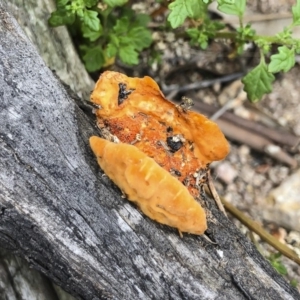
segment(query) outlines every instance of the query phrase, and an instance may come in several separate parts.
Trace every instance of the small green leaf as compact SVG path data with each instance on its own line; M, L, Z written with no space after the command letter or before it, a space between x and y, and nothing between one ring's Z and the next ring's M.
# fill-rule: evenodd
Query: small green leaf
M131 38L127 35L123 35L125 36L119 36L118 39L120 47L129 45L130 44L134 49L134 44L131 42Z
M98 47L95 47L87 49L85 55L83 56L83 60L85 64L86 68L88 72L93 72L99 70L103 65L105 61L102 49Z
M285 266L280 262L275 263L277 264L273 264L276 266L274 266L278 273L280 273L282 275L287 275L287 270Z
M52 12L50 17L48 21L50 26L55 27L55 26L70 25L74 23L75 19L75 13L74 15L71 11L63 10L59 10Z
M191 39L191 44L199 46L202 49L206 49L208 45L209 37L207 32L203 31L199 31L199 29L193 28L189 29L186 30L186 31L188 35Z
M242 17L244 13L246 4L246 0L217 0L218 4L218 10L222 12L227 14L236 15L240 17Z
M189 17L193 19L198 19L203 18L207 11L207 6L203 1L195 0L175 0L175 1L171 3L168 7L171 11L168 17L168 20L173 28L175 28L183 24L186 18Z
M188 17L192 18L193 19L203 19L205 14L207 13L207 6L203 1L195 0L187 0L188 6L187 4L186 8L188 12Z
M296 6L295 4L292 8L293 20L293 25L295 26L299 26L300 24L300 0L297 0Z
M106 48L105 51L105 55L108 59L109 58L116 56L118 48L117 50L117 48L114 44L110 43L108 43Z
M67 5L66 8L70 10L74 13L76 13L77 16L82 17L83 17L83 13L85 9L85 6L83 0L72 0L70 3L70 5Z
M105 2L108 6L112 7L121 6L128 2L128 0L104 0L104 4Z
M268 71L272 73L276 73L282 71L286 72L290 70L295 64L295 51L292 47L292 50L285 46L283 46L278 48L279 53L271 56L271 61L268 68Z
M89 8L96 5L99 1L97 0L84 0L84 5Z
M193 44L197 42L200 32L199 31L197 28L190 28L186 30L187 35L191 38L191 41Z
M129 21L127 17L122 17L122 18L117 20L116 24L113 28L113 31L118 35L124 34L128 31L129 25Z
M119 47L120 42L118 36L114 34L110 34L109 37L110 43L116 46L117 47Z
M96 11L90 10L85 10L83 16L83 20L84 24L88 26L91 30L96 31L96 32L100 30L100 25L101 27L100 21L98 17L98 13Z
M103 31L101 25L98 31L91 30L85 23L82 23L81 29L83 34L83 37L88 39L93 42L94 41L95 41L101 36Z
M295 44L295 50L296 54L299 54L300 52L300 40L297 40Z
M251 24L247 24L246 26L237 28L238 35L241 40L245 41L252 38L255 34L256 33L254 29L252 29Z
M264 61L260 61L262 62L255 68L248 73L242 80L243 84L245 85L244 89L247 93L249 100L253 102L260 100L263 95L272 91L272 87L271 85L275 78L273 74L268 72L268 70L267 66Z
M291 286L295 288L298 286L298 281L296 279L292 279L290 282Z
M134 27L129 31L127 36L130 38L130 41L133 45L136 50L140 51L145 48L149 47L152 42L152 37L150 31L143 27Z
M291 31L290 27L284 27L283 31L276 34L276 37L281 40L287 40L292 38L292 29Z
M201 33L199 36L198 41L199 45L201 48L201 49L205 50L208 46L208 35L204 33Z
M170 4L169 5L168 7L171 11L168 17L168 21L170 22L172 28L176 28L182 24L188 16L189 14L187 9L188 1L189 0L176 0Z
M137 14L135 17L134 26L141 26L146 27L150 21L151 19L149 15L145 14Z
M280 260L275 260L271 261L272 266L276 269L276 271L282 275L286 275L287 274L287 270L285 266L284 266Z
M119 56L123 63L130 65L134 65L138 64L138 54L136 50L131 45L127 45L127 46L120 47L119 52Z
M66 6L66 4L70 1L68 0L56 0L56 4L57 8L61 8Z

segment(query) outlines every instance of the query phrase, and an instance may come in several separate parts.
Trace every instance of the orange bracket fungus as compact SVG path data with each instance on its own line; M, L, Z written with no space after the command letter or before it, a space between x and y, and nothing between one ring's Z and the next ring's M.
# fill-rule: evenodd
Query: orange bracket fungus
M116 145L105 144L92 137L90 142L93 150L97 156L99 164L105 172L114 168L116 173L121 172L126 172L115 179L108 175L126 194L128 190L135 190L136 194L133 199L131 194L127 194L129 199L136 202L144 213L157 221L177 228L181 231L197 234L202 234L206 228L205 213L201 207L191 196L198 197L201 183L206 181L208 166L211 162L223 159L229 153L229 146L223 134L215 123L200 114L188 110L185 106L175 105L164 97L156 82L149 77L139 78L130 78L123 74L110 71L106 71L101 75L91 96L91 100L97 108L95 111L98 127L121 143ZM141 171L138 167L131 169L121 164L116 164L117 157L122 151L123 163L134 159L132 155L137 155L145 163L142 168L150 168L161 175L152 178L151 172L146 169ZM127 172L137 172L136 181L126 182ZM97 152L106 152L105 148L112 149L112 153L120 153L115 155L101 155ZM202 216L200 220L192 220L183 225L187 217L192 215L198 218ZM158 196L155 189L167 198L158 197L161 205L155 200ZM148 192L152 194L151 200L147 206L146 196ZM170 198L180 195L174 201ZM175 186L174 180L180 185ZM180 218L179 208L182 209ZM188 197L185 202L183 197ZM195 207L199 210L196 214ZM98 151L95 145L99 145ZM120 147L121 151L114 147ZM199 228L195 229L196 223Z
M201 206L190 194L183 184L156 163L153 159L149 157L134 146L122 143L116 144L95 136L90 137L90 144L93 151L97 158L99 164L109 178L127 195L128 199L136 203L143 213L152 219L166 225L177 228L181 232L186 232L196 234L202 234L207 229L205 211Z

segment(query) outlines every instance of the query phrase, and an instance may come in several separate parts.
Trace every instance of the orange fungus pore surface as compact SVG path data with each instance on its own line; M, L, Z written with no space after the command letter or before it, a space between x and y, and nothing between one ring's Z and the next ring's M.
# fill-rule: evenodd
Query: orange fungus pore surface
M198 202L194 199L185 186L168 172L162 168L151 158L136 147L132 145L122 143L116 144L93 135L90 139L90 145L97 159L100 166L109 178L127 195L128 199L136 203L145 215L156 221L177 228L181 232L186 232L199 235L204 233L207 227L205 211Z
M158 165L162 167L183 184L193 196L199 195L199 181L207 169L208 164L213 161L222 160L229 153L229 146L227 141L218 126L203 115L184 109L180 106L174 104L165 98L156 82L149 77L139 78L131 78L121 73L106 71L101 75L91 96L91 101L98 107L95 111L99 128L107 128L110 133L118 138L120 142L133 145L149 157L154 159Z

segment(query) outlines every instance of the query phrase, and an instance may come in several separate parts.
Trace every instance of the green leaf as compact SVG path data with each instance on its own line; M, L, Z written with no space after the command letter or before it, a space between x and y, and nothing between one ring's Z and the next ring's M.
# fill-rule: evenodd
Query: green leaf
M187 35L191 38L191 41L193 44L196 43L196 42L198 38L200 33L198 29L196 28L190 28L186 30Z
M74 15L71 11L63 10L58 10L53 12L52 12L50 17L48 21L50 26L54 27L57 26L66 25L70 25L74 23L75 19L75 13Z
M246 0L217 0L218 4L218 10L222 12L227 14L236 15L240 17L242 17L244 13L246 4Z
M168 17L168 20L173 28L175 28L183 24L186 18L189 17L193 19L198 19L203 18L207 11L207 6L203 1L197 0L175 0L175 1L171 3L168 7L171 11L171 12Z
M108 6L112 7L121 6L128 2L128 0L104 0L104 4L105 2Z
M285 46L283 46L278 48L279 52L278 54L275 54L271 56L271 61L268 68L268 71L272 73L276 73L282 71L286 72L290 70L295 64L295 51L292 47L292 50Z
M127 17L122 17L122 18L117 20L116 24L113 28L113 31L118 35L124 34L128 31L129 25L129 21Z
M98 47L95 47L87 49L85 55L83 56L83 60L85 64L86 68L88 72L93 72L99 70L103 65L105 61L104 55L102 49Z
M83 37L88 39L93 42L94 41L96 41L101 35L102 37L103 30L101 25L100 23L100 27L98 31L91 30L85 23L82 23L81 28L83 35Z
M118 39L119 43L119 47L126 46L130 44L134 49L134 45L131 41L130 37L127 34L123 36L119 36Z
M285 266L284 266L280 260L275 260L271 261L272 266L276 269L276 271L282 275L286 275L287 274L287 270Z
M119 47L120 42L118 36L114 34L110 34L109 37L110 43L116 46L117 47Z
M84 0L84 2L85 6L89 8L95 6L98 2L98 0Z
M283 31L276 34L276 37L280 40L287 40L292 38L292 31L290 27L284 27Z
M248 73L242 80L243 84L245 85L244 89L247 93L249 100L253 102L260 100L263 95L272 91L272 87L271 85L275 78L273 74L268 72L268 70L267 66L264 61L261 61L259 65Z
M143 27L135 27L130 30L129 31L127 36L130 38L130 41L133 45L136 50L140 51L145 48L149 47L152 42L152 37L150 31Z
M189 14L187 6L189 5L189 1L187 0L176 0L170 4L169 5L168 7L171 11L168 17L168 21L170 22L172 28L176 28L182 24L188 16Z
M205 50L208 46L208 35L204 33L201 33L199 36L198 41L199 45L201 48L201 49Z
M251 24L247 24L246 26L237 28L238 35L241 40L244 41L245 41L252 38L255 34L256 33L254 29L252 29Z
M66 6L66 4L70 1L68 0L56 0L56 4L57 8L61 8Z
M135 17L134 26L141 26L146 27L151 20L150 16L146 14L137 14Z
M98 12L91 10L85 10L83 16L83 20L84 24L88 26L91 30L95 31L99 31L101 26L100 21L98 17Z
M187 17L189 17L193 19L203 19L205 15L207 12L207 4L202 1L198 0L175 0L175 1L171 3L168 7L171 11L171 12L168 17L168 20L173 28L175 28L179 26L184 22Z
M291 286L295 288L297 288L298 284L298 281L296 279L292 279L290 282Z
M203 19L205 14L207 13L207 6L203 1L195 0L187 0L186 3L187 1L189 5L186 6L188 13L188 17L192 18L193 19Z
M84 9L85 11L85 6L83 0L71 0L70 5L67 5L66 8L70 10L74 13L76 13L77 16L82 17L83 17Z
M123 63L130 65L134 65L138 64L138 54L136 50L135 50L133 46L129 45L121 47L120 46L119 52L119 56Z
M295 44L295 50L296 54L299 54L300 52L300 40L297 40Z
M209 37L207 32L203 31L199 31L199 30L195 28L190 28L192 29L187 29L186 31L188 35L191 39L191 44L194 45L200 46L201 49L207 49Z
M278 253L273 253L268 257L267 257L270 262L272 265L276 270L276 271L282 275L287 275L287 270L286 268L281 261L280 258L282 256L280 252L276 252Z
M295 26L299 26L300 24L300 0L297 0L296 6L295 4L292 8L293 20L293 25Z
M116 56L118 48L117 50L117 48L114 44L110 43L108 43L106 48L105 51L105 55L108 59L109 58Z

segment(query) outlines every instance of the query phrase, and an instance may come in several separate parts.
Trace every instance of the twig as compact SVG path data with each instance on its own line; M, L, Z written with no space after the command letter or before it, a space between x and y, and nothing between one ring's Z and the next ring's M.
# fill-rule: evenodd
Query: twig
M164 94L167 94L167 98L171 100L171 95L173 97L178 93L189 91L191 90L205 88L213 85L217 83L222 83L232 81L236 79L240 78L245 74L242 72L237 72L239 73L235 73L223 76L215 79L199 81L181 86L177 84L169 85L169 86L162 84L162 89ZM172 92L172 94L170 95L169 94ZM174 96L175 91L176 93Z
M216 122L222 130L227 137L232 140L238 141L240 143L245 144L256 150L267 154L273 158L283 163L288 165L292 168L297 167L297 161L287 153L283 149L278 146L274 145L272 141L264 137L237 126L227 121L219 119Z
M213 183L213 181L210 172L210 168L207 172L207 183L209 190L215 201L220 211L221 210L223 212L226 217L227 217L227 215L223 205L217 192Z
M300 264L300 258L297 254L296 252L295 252L287 246L283 244L266 231L253 220L248 217L242 212L228 202L222 197L219 197L221 201L226 209L228 211L237 219L248 228L257 234L263 240L272 246L281 253L285 256L297 263L299 266ZM211 194L208 188L204 189L210 196Z
M232 123L249 131L257 133L277 143L289 146L294 147L300 139L300 138L288 132L281 131L271 128L265 126L259 123L252 121L239 117L234 114L229 112L225 112L220 119L228 121ZM213 106L198 101L194 101L195 105L194 106L195 109L200 112L209 115L213 115L219 109Z

